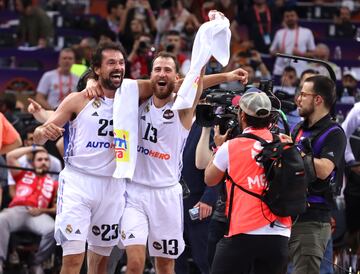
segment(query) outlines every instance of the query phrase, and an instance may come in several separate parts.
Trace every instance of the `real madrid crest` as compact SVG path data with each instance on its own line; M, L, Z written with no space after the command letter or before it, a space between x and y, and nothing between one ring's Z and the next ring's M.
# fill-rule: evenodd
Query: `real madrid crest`
M98 108L102 105L101 104L100 98L99 100L98 98L94 100L92 104L92 105L94 108Z
M150 106L148 103L145 107L145 109L144 109L146 113L150 111Z
M121 236L122 240L125 240L126 239L126 235L123 229L121 232Z
M73 230L72 226L69 224L66 226L65 232L68 234L71 234Z

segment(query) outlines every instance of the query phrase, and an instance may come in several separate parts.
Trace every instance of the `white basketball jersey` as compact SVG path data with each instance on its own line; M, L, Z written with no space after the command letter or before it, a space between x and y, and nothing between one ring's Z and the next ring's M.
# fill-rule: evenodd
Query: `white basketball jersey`
M153 105L152 97L139 107L139 140L137 150L137 159L133 182L154 187L164 187L176 184L180 178L182 166L182 154L189 131L182 126L178 112L170 110L174 102L170 102L163 107L157 108Z
M114 100L109 98L104 97L91 100L81 111L73 121L69 122L69 127L68 136L63 136L68 139L68 144L64 158L65 164L79 171L89 174L93 174L99 176L112 176L115 169L115 155L113 141L113 104Z

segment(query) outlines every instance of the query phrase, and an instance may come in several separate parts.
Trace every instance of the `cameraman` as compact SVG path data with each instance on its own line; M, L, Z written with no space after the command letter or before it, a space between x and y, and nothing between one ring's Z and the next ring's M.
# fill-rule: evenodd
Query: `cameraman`
M135 40L134 45L131 52L128 57L128 60L130 64L130 75L132 79L148 79L150 75L150 69L152 60L155 52L155 48L152 44L151 36L144 34L142 34L139 38Z
M279 273L287 263L288 249L288 241L290 233L288 226L292 223L289 217L282 218L273 214L261 200L246 193L237 187L227 179L226 184L227 199L226 204L226 212L228 220L228 234L218 242L211 273L245 273L252 269L254 273ZM264 167L257 163L253 156L261 151L261 147L257 141L247 138L239 137L226 142L218 150L214 158L205 170L205 182L210 186L218 184L227 172L239 186L261 195L266 185ZM271 102L265 93L253 87L241 97L239 105L240 107L238 115L239 122L244 133L251 133L269 141L273 140L272 135L268 128L271 120Z

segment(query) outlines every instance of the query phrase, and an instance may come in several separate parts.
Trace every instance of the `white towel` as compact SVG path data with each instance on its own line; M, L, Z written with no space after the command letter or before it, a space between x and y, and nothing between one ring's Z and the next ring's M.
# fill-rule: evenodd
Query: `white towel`
M230 54L230 43L231 33L229 28L230 24L228 18L218 16L216 19L202 24L197 33L194 42L192 52L190 69L185 78L177 94L177 97L172 108L174 110L191 108L193 105L197 90L199 76L202 68L209 60L212 55L214 58L224 66L228 65Z
M124 79L122 84L115 94L113 110L113 117L114 139L116 159L116 168L112 177L119 178L127 178L132 179L135 168L137 154L138 134L138 118L139 96L139 91L137 82L134 80Z

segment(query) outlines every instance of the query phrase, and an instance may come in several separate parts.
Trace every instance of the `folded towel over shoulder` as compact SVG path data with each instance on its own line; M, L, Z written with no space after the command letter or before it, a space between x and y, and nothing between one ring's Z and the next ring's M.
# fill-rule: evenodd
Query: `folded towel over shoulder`
M138 118L139 96L139 90L137 81L128 79L124 79L120 88L116 91L114 100L113 115L114 140L116 159L116 168L113 177L118 178L127 178L132 179L136 164L138 137Z
M202 24L197 33L194 42L192 52L190 69L185 78L177 94L177 97L173 106L172 109L175 110L191 108L193 104L196 95L199 77L202 68L209 60L212 55L213 57L224 66L228 64L230 53L230 43L231 33L229 29L230 24L228 19L222 15L222 17L218 16L216 19Z

